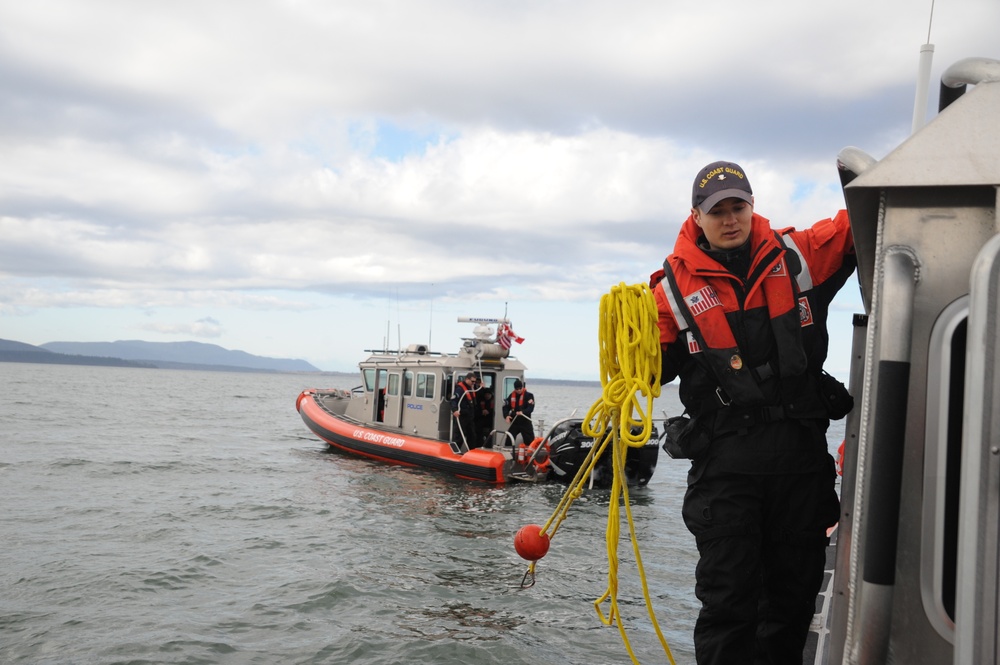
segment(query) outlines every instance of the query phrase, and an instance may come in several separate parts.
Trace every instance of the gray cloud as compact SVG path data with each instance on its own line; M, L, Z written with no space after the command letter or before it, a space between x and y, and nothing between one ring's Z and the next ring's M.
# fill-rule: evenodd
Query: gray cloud
M317 298L591 301L610 283L639 280L660 265L688 211L691 173L720 156L741 161L751 174L761 212L785 224L806 225L843 205L833 161L841 148L854 144L878 157L904 139L909 129L919 43L926 37L927 14L906 0L878 3L851 0L795 6L778 0L687 6L641 0L557 2L382 1L166 4L43 0L0 9L0 313L54 307L231 307L244 311L309 309ZM965 56L1000 57L994 40L1000 9L995 0L962 0L937 8L933 38L937 43L932 91L944 67Z

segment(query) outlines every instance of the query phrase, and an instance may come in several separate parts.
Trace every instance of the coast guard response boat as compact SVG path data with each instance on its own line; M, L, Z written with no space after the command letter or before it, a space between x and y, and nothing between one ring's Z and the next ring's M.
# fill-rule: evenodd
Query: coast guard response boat
M296 407L306 425L332 449L390 463L431 469L465 479L494 483L558 481L569 484L583 466L596 441L582 432L583 418L564 418L532 442L513 440L500 407L503 399L513 391L515 380L524 380L525 365L511 354L508 334L513 335L506 318L461 317L458 322L475 324L472 337L463 339L457 353L434 353L424 344L415 344L398 351L370 351L371 355L359 364L361 384L352 391L333 389L306 389L297 398ZM481 441L468 440L474 435L459 430L450 403L456 385L470 371L482 380L481 390L489 390L492 394ZM629 485L645 486L651 478L657 462L659 449L655 430L645 446L628 449L624 467ZM612 456L605 451L589 475L590 487L609 488L613 482ZM497 324L496 337L490 324Z

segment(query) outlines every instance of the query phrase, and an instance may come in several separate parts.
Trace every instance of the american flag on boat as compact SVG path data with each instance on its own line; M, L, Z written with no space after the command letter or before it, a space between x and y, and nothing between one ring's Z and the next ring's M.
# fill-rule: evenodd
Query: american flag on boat
M497 343L502 347L510 350L512 341L519 344L523 343L524 338L517 335L508 323L499 323L497 330Z

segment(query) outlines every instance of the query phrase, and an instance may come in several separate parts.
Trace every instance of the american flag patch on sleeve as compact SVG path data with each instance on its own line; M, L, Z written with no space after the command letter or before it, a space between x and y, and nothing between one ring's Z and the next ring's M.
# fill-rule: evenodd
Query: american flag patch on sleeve
M712 286L706 286L696 292L685 297L684 300L693 315L698 315L714 307L722 304Z
M699 353L703 350L692 332L688 330L687 335L688 352L691 354Z

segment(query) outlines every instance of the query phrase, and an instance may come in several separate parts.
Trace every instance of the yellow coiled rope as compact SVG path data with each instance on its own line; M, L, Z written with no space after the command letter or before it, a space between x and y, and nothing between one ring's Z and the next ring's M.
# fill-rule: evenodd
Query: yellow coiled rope
M627 286L622 282L601 298L599 330L602 396L589 408L582 431L600 444L593 447L553 513L540 532L552 538L565 518L573 501L581 495L595 465L610 443L612 447L613 476L606 533L608 561L608 588L595 602L595 608L604 625L617 624L624 643L633 663L638 664L620 617L617 599L618 583L618 547L620 536L620 503L624 503L632 543L647 609L653 626L671 665L675 662L654 614L635 532L625 473L625 462L628 447L642 447L652 435L653 398L660 396L661 359L655 300L645 284ZM531 562L522 584L530 578L533 584L535 562ZM606 616L600 607L604 601L610 601L610 610Z

